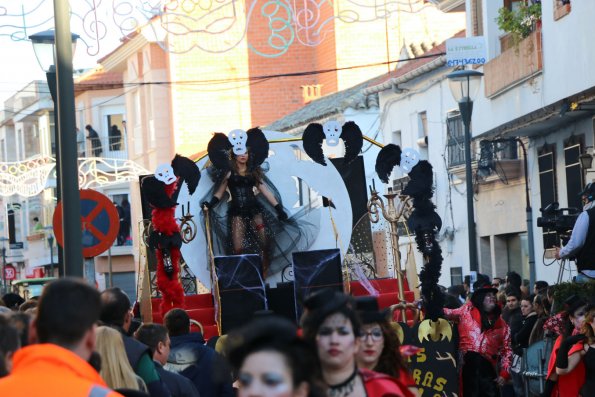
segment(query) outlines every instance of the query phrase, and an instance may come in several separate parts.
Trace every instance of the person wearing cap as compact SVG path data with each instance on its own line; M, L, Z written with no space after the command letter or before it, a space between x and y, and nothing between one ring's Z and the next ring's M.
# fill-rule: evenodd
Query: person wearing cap
M510 377L511 357L512 357L510 329L500 315L500 308L497 304L495 294L499 291L488 282L481 279L473 284L474 290L469 301L459 308L455 309L444 309L445 318L458 323L459 341L459 352L461 364L461 391L463 396L468 397L478 396L491 397L496 397L500 395L499 389Z
M576 295L572 295L564 301L563 324L562 328L563 332L556 340L552 349L548 366L545 389L541 396L544 397L555 397L578 396L581 387L585 381L585 370L584 363L581 361L575 364L573 368L569 368L569 358L583 349L583 345L582 341L585 336L579 333L584 324L587 302L582 298Z
M576 265L579 272L590 278L595 278L595 183L588 183L583 191L580 193L583 204L583 210L578 217L574 225L570 239L562 249L556 247L556 259L576 258Z
M365 368L376 372L383 373L398 379L407 386L412 393L417 394L417 387L407 368L406 362L400 353L400 342L396 333L392 327L388 319L390 309L379 310L377 298L373 296L363 296L355 299L357 312L361 321L360 346L356 356L357 364L359 368Z

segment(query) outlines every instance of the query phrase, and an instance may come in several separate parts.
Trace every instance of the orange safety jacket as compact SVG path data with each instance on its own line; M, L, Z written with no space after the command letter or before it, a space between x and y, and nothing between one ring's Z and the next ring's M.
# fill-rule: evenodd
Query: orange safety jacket
M0 379L0 396L26 396L61 397L65 396L80 397L122 397L121 395L109 389L97 371L88 363L71 351L53 344L38 344L25 347L17 351L14 356L12 373L6 377Z

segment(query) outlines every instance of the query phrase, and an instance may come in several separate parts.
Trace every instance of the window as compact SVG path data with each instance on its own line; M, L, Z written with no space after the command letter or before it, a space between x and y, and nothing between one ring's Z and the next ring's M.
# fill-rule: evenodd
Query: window
M472 0L471 10L472 14L473 32L473 36L483 36L483 0Z
M543 208L552 203L557 201L557 194L555 162L555 149L554 145L544 145L538 152L538 157L539 179L541 195L541 207ZM547 229L543 229L543 240L544 248L551 248L557 245L556 233Z
M463 164L465 162L464 139L464 128L461 116L459 112L451 112L447 117L447 141L448 163L448 167L451 167Z
M307 85L301 86L302 90L302 96L304 101L304 105L322 96L321 91L322 93L322 85L320 84L316 84L314 85Z
M451 286L463 284L462 267L451 267L450 270Z
M117 238L114 244L118 246L128 245L126 246L132 245L131 232L131 212L128 193L110 193L108 194L112 201L116 206L119 215L120 223L120 227Z
M118 151L123 150L124 146L124 136L122 131L124 131L123 120L123 114L112 114L107 116L107 120L109 143L109 151Z
M582 174L579 157L582 152L583 142L584 137L571 137L569 140L565 141L564 146L565 173L566 175L566 190L568 206L570 208L574 207L580 211L582 204L579 195L584 188Z
M558 20L570 13L571 9L571 0L553 0L554 2L554 20Z

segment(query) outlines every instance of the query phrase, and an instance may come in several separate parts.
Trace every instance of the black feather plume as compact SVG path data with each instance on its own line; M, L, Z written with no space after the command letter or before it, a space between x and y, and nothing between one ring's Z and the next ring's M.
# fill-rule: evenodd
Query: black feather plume
M401 157L401 149L398 145L392 144L388 144L381 149L378 155L376 160L375 169L379 177L384 183L388 183L389 177L393 170L396 165L400 165Z
M310 123L306 128L303 134L302 139L303 143L303 147L305 151L312 160L322 165L326 166L322 148L322 143L325 137L322 125L317 123Z
M177 154L172 161L171 164L175 174L177 176L187 184L188 188L190 194L193 194L199 182L201 174L199 169L193 161L186 157L181 156Z
M345 146L345 162L349 163L355 159L359 154L362 148L363 144L363 135L358 125L354 121L349 121L344 124L342 128L342 132L340 138L344 140Z
M269 143L264 134L258 127L247 130L247 140L246 145L249 151L249 160L250 170L260 166L265 161L268 156L269 152Z
M165 183L161 182L151 175L144 177L141 181L141 189L145 198L153 207L160 208L164 208L175 207L177 204L177 202L168 196L165 192Z
M418 250L423 254L425 261L424 265L420 273L421 293L423 297L426 313L426 317L434 321L443 314L444 296L438 285L443 258L441 248L436 239L436 235L442 227L442 221L440 217L435 211L435 206L431 199L433 195L433 173L431 164L423 159L409 173L410 180L402 193L410 196L413 200L413 210L408 221L409 228L414 232Z
M226 171L230 169L230 152L232 148L232 145L226 135L222 133L215 133L209 142L207 148L209 159L214 167L222 171Z

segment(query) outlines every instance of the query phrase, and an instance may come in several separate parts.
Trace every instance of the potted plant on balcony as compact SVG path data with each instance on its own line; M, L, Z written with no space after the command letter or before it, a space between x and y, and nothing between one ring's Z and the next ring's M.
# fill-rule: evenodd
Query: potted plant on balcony
M519 43L525 38L529 36L541 23L541 1L530 0L524 2L513 11L507 7L503 7L499 9L499 17L496 19L499 29L509 34L511 40L514 47L518 48Z

